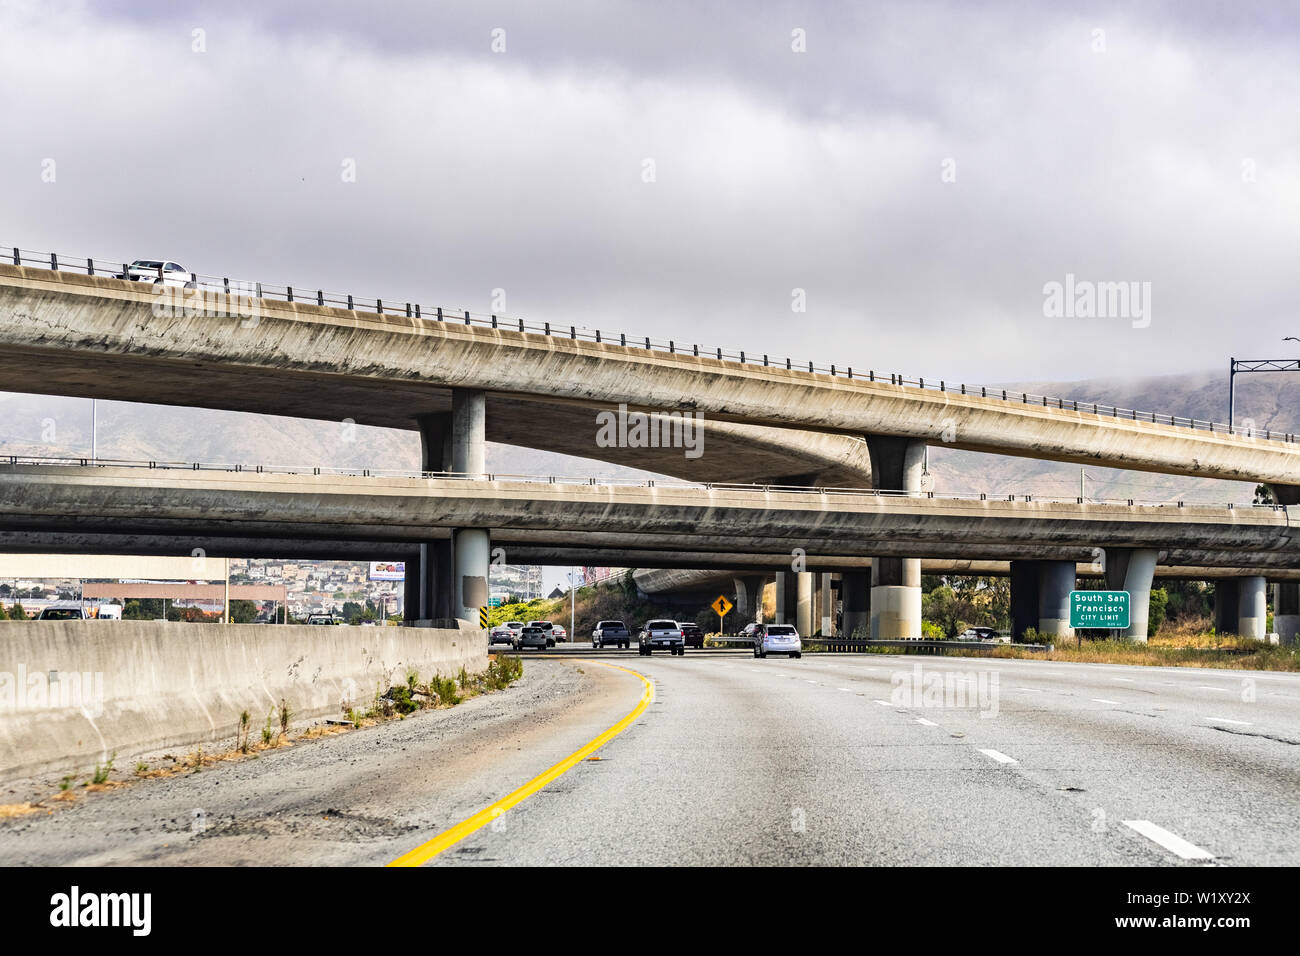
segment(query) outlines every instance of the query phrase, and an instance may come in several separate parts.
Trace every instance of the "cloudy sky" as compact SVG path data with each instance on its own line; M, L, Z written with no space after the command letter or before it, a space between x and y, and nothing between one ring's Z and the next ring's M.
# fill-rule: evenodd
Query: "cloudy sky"
M1300 252L1299 15L1248 2L1064 5L1017 3L618 3L78 3L0 1L0 182L0 244L81 256L174 258L196 271L457 307L970 382L1081 377L1224 367L1228 356L1300 355L1282 336L1298 334L1296 261ZM1149 324L1129 317L1047 317L1043 287L1070 274L1081 281L1150 283ZM792 310L799 289L807 312Z

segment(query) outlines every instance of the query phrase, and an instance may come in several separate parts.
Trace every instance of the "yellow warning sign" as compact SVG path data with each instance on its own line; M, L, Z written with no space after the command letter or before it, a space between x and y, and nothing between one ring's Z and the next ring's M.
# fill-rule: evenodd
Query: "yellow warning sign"
M489 610L487 606L481 606L479 617L480 623L480 627L486 629L489 625Z
M733 605L725 596L719 596L711 606L720 617L726 615L732 609Z

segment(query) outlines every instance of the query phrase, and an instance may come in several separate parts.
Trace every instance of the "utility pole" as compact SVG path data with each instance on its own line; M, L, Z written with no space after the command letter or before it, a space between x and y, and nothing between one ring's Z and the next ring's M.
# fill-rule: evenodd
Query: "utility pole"
M570 642L576 641L576 636L574 632L576 621L576 579L577 575L576 571L571 571L569 577L571 596L571 623L569 631Z

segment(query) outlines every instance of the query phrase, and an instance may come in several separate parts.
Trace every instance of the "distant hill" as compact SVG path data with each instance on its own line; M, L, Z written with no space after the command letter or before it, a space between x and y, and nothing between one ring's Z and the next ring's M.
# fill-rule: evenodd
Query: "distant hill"
M98 449L102 458L414 469L418 465L419 439L415 432L224 411L102 401L98 403ZM1154 378L1007 383L1008 389L1217 421L1227 419L1227 374L1206 371ZM1080 468L1074 465L932 448L930 464L938 492L1077 495ZM90 453L90 404L89 400L0 392L0 453L79 457ZM1202 501L1250 500L1253 485L1087 467L1085 486L1090 497ZM1238 380L1238 422L1253 418L1257 428L1300 432L1300 375L1278 374L1241 375ZM489 445L488 470L512 473L607 477L641 475L617 465L511 446Z
M998 384L1011 390L1218 422L1227 422L1227 372L1201 372L1134 379L1094 379L1071 382L1035 381ZM1077 465L932 448L930 463L939 493L1026 493L1068 496L1078 495L1081 468ZM1087 497L1163 501L1181 500L1204 503L1250 501L1255 485L1211 479L1198 479L1089 466L1083 469ZM1237 425L1252 422L1257 429L1300 433L1300 374L1269 373L1238 376L1237 385Z

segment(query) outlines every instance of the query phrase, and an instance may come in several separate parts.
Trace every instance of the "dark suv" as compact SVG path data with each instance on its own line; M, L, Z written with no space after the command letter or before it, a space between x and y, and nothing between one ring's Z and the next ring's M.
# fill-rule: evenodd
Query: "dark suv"
M679 622L679 626L683 634L685 646L703 649L704 645L704 635L702 629L696 623L683 623Z

